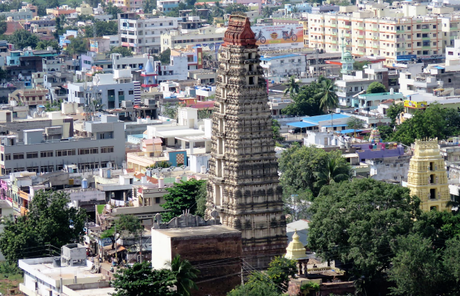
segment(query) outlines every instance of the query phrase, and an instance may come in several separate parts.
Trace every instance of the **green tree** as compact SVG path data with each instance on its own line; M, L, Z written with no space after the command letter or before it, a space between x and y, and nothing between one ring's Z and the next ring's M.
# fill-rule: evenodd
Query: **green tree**
M284 95L285 95L289 94L291 98L294 94L300 93L299 92L300 88L298 83L295 78L295 76L291 76L287 82L283 84L284 86L285 84L286 88L284 91Z
M160 53L160 54L159 58L162 64L168 65L170 64L170 60L171 50L172 49L168 48L167 49Z
M320 101L320 108L325 112L329 113L330 109L336 108L338 104L338 97L336 93L335 92L335 86L333 82L329 79L322 79L320 83L320 86L319 91L316 95L316 96Z
M207 181L206 181L202 183L198 194L196 199L197 207L196 212L195 214L200 216L203 217L205 216L206 207L207 197Z
M23 49L29 47L34 48L36 47L38 42L39 42L39 38L35 35L26 30L22 29L14 32L9 38L9 42L13 43L16 49Z
M378 126L378 131L379 129L380 135L381 137L384 142L389 141L390 141L393 135L393 129L391 126L387 125L380 125L382 126Z
M268 276L261 272L256 271L252 273L249 277L247 282L243 285L238 286L227 294L227 296L282 296L278 290L276 286L268 277Z
M354 130L355 135L356 134L356 130L364 128L365 124L366 123L362 120L356 117L352 116L351 115L347 121L347 127Z
M202 180L192 179L188 181L182 181L173 185L175 186L165 189L169 192L164 197L166 202L161 205L164 209L169 211L162 214L163 218L163 221L170 221L172 218L180 216L184 210L190 210L190 214L195 214L197 209L197 198L199 197L202 184L206 181Z
M108 2L107 6L105 8L105 12L110 15L111 15L111 19L116 19L118 18L118 14L123 12L119 7L115 6L114 6L112 2Z
M242 4L231 4L225 7L225 12L228 14L232 14L236 12L246 12L248 11L248 7Z
M133 56L133 52L126 47L118 46L120 47L112 47L109 53L111 54L114 53L118 53L122 55L124 57L128 57Z
M272 119L272 126L273 138L275 141L276 142L284 140L284 139L280 134L280 126L279 122L275 119Z
M459 134L460 125L458 125L460 121L460 115L454 109L444 109L438 104L432 104L425 110L417 110L411 119L406 120L398 126L394 134L393 139L395 141L401 142L404 144L409 145L415 141L415 139L431 138L446 139L451 136L455 136Z
M101 37L107 35L116 35L118 32L118 26L117 21L97 21L93 24L89 25L84 28L85 32L85 37L88 38L95 37L94 34L94 29L96 33L96 37Z
M329 153L326 158L325 165L322 166L314 173L316 180L314 184L315 187L320 189L324 186L329 185L333 183L337 183L342 181L349 180L351 175L351 167L349 163L344 158L340 156L335 154Z
M7 28L7 24L5 20L5 16L0 16L0 35L2 35L6 32Z
M178 105L179 104L173 104L167 103L163 105L164 109L161 115L163 115L171 119L177 119Z
M297 146L292 146L283 152L279 160L279 169L281 173L280 181L285 195L300 194L308 190L311 192L313 197L317 196L323 184L318 178L323 178L323 175L328 176L326 183L330 183L331 178L338 182L344 179L349 179L351 175L346 178L342 175L348 172L349 175L351 170L349 165L342 156L340 151L335 151L327 152L322 149L313 147ZM334 164L332 168L326 167L330 164ZM333 169L333 172L327 171Z
M54 50L59 51L60 49L58 42L55 40L40 40L37 44L36 49L39 50L46 50L48 46L49 47L52 47Z
M49 244L55 247L59 248L68 243L79 241L83 233L83 229L86 218L86 212L80 208L69 207L70 199L68 194L62 192L48 191L38 191L29 205L29 211L27 216L20 216L15 219L9 218L4 222L4 231L0 235L0 247L1 251L9 263L16 263L18 259L43 256L48 253L46 245Z
M385 87L382 83L375 81L369 85L369 86L366 91L367 94L378 93L382 93L386 92L386 88Z
M194 267L188 260L182 259L180 255L176 255L172 261L168 262L168 265L173 273L175 278L175 283L178 294L183 296L187 296L191 295L191 290L197 290L198 288L194 281L198 276L199 270Z
M157 270L151 269L151 262L144 262L142 263L135 263L132 267L128 266L125 268L118 269L114 276L115 280L111 281L111 285L115 288L116 293L112 294L114 296L130 296L151 295L174 296L179 296L180 294L176 293L173 289L175 282L175 274L170 270L165 269Z
M390 287L394 295L418 295L422 296L441 295L445 292L446 288L449 289L445 284L446 275L444 272L440 252L434 248L430 239L423 238L420 234L411 234L406 237L399 237L391 243L391 247L392 251L395 255L392 261L392 266L389 273L389 279L395 283L397 287Z
M69 55L76 55L81 54L86 52L88 47L87 42L86 40L80 37L75 37L77 38L72 38L70 42L67 46L66 50Z
M131 236L135 237L135 241L142 235L143 227L140 221L136 216L130 215L119 215L114 222L112 226L108 229L101 233L101 237L102 239L106 238L110 238L112 242L112 249L114 249L115 241L122 237Z
M283 114L297 116L311 116L318 115L322 113L320 106L320 99L316 97L316 96L319 91L319 85L313 81L310 85L302 86L297 94L294 95L290 98L294 101L281 111Z
M351 181L331 184L322 188L320 194L310 208L312 215L309 231L308 247L325 260L339 260L344 263L352 266L350 273L358 279L358 283L366 288L369 295L374 291L381 291L381 285L384 281L386 272L390 267L394 254L390 247L390 243L402 235L408 234L412 229L413 221L420 216L419 204L420 200L416 197L411 197L409 189L371 179L355 179Z
M451 279L450 287L454 288L453 289L454 295L459 295L460 291L460 236L455 236L455 237L446 241L446 247L443 254L443 263L445 270L447 274Z
M156 10L156 1L154 0L146 0L144 1L143 2L143 9L144 13L152 13L155 8Z
M279 292L283 292L283 293L287 292L290 278L294 278L297 271L296 264L298 263L294 260L291 260L284 257L275 257L270 263L266 273L274 284L278 287Z
M264 5L266 6L263 6L262 12L262 16L266 18L269 18L273 13L275 11L279 8L277 7L271 7Z
M401 113L404 111L404 107L402 103L400 104L394 104L389 107L386 112L387 116L391 119L391 124L394 125L395 125L396 121L396 119L399 115Z

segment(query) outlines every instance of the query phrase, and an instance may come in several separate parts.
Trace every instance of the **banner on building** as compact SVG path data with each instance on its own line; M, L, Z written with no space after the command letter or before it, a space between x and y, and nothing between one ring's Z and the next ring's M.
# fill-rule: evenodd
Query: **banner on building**
M290 25L263 26L253 26L252 29L255 34L257 42L256 44L262 49L292 48L300 48L304 47L303 36L303 26L298 24L294 24Z
M422 101L418 102L409 100L405 100L404 103L404 107L413 108L425 108L427 107L427 103L426 101Z

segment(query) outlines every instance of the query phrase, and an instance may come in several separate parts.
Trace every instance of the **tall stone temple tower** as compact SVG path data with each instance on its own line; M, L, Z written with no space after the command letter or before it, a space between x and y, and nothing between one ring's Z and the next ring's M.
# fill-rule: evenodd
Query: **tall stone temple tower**
M408 175L408 182L407 186L410 190L411 195L415 195L421 199L421 210L428 211L435 209L439 211L442 211L447 209L446 205L450 199L450 194L444 160L440 153L437 139L424 141L420 140L416 140L415 145L414 154L411 159Z
M217 87L213 114L212 143L207 201L207 211L208 217L213 209L217 210L223 225L242 231L243 255L245 262L258 269L265 269L273 257L284 254L287 243L285 217L283 213L282 192L277 171L278 167L274 149L275 145L272 135L271 118L268 103L267 88L260 62L255 36L250 27L249 18L241 15L231 15L229 21L228 28L224 36L224 41L218 53L220 64L217 73Z

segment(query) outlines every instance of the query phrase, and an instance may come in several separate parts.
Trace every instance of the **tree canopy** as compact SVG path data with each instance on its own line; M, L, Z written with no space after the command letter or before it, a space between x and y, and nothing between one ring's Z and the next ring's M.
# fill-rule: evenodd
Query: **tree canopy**
M52 47L54 50L59 51L60 49L60 47L57 41L55 40L40 40L37 44L36 48L34 49L41 50L46 50L48 46L49 47Z
M172 49L168 48L167 49L160 53L159 58L162 64L168 65L170 64L170 60L171 50Z
M83 233L83 229L86 217L85 211L80 208L69 207L70 198L66 193L51 191L38 191L29 205L29 213L25 216L16 217L16 220L8 217L4 223L4 231L0 235L0 248L4 256L10 263L14 263L21 258L39 257L48 254L46 245L50 245L56 248L59 248L68 243L78 241Z
M87 42L86 40L81 37L75 37L77 38L72 38L70 42L67 46L66 51L71 55L81 54L86 52L88 47Z
M342 156L340 151L335 151L327 152L322 149L313 147L297 146L292 146L283 152L279 161L279 169L281 173L280 181L285 195L298 194L305 191L313 192L313 196L317 196L322 186L335 182L339 182L351 178L351 167Z
M197 290L198 288L194 281L198 276L199 270L192 265L188 260L182 260L181 255L176 255L168 265L173 273L175 277L175 281L176 291L180 294L178 295L187 296L191 295L191 290Z
M118 26L117 21L95 21L94 24L89 25L84 27L85 33L85 37L89 38L90 37L101 37L107 35L114 35L118 34ZM95 30L96 34L94 32Z
M458 135L460 131L460 114L455 109L447 108L443 108L438 104L432 104L425 110L417 110L411 119L406 120L398 126L392 137L394 141L402 142L404 144L409 145L415 141L415 139L431 138L446 139L449 137Z
M133 52L126 47L118 46L120 47L115 47L111 48L110 53L110 54L114 53L118 53L122 55L124 57L128 57L133 56Z
M162 214L164 221L170 221L172 218L180 216L184 210L190 210L190 214L196 214L197 208L197 200L202 192L202 187L205 182L206 181L202 180L191 179L188 181L180 181L179 183L175 183L173 187L170 187L166 189L169 192L164 197L166 201L165 203L161 205L164 209L169 211Z
M127 235L131 235L137 238L142 234L143 227L140 221L136 216L130 215L119 215L114 221L112 226L108 229L101 233L101 237L102 239L106 238L110 238L112 242L112 249L114 249L115 242L121 237Z
M151 262L144 262L142 263L135 263L132 267L128 266L125 268L118 269L114 275L114 279L111 283L116 292L112 296L129 296L150 295L179 296L180 294L173 290L175 283L175 277L173 271L166 269L155 270L151 268Z
M401 113L404 111L404 105L400 103L401 104L392 104L386 111L387 116L391 119L391 124L394 125L395 125L396 121L396 119L399 115Z
M282 110L283 114L298 116L312 116L322 114L330 109L335 108L339 102L336 94L334 85L332 81L323 77L320 77L317 82L313 82L308 85L304 85L297 90L295 85L291 86L291 81L290 81L287 89L291 96L293 103L288 105L287 107Z
M22 29L14 32L8 39L9 42L13 43L16 49L23 49L28 47L35 48L40 40L37 36L26 30Z
M373 287L377 288L384 278L384 274L390 267L394 253L389 247L391 242L400 235L408 234L411 230L414 219L420 216L419 199L410 196L409 189L371 179L356 179L352 181L332 184L323 188L310 209L313 215L311 220L308 246L324 259L329 260L339 260L346 264L351 264L350 272L364 283L368 288Z
M377 93L382 93L387 91L384 85L381 83L377 81L375 81L371 83L367 89L366 93L368 94Z

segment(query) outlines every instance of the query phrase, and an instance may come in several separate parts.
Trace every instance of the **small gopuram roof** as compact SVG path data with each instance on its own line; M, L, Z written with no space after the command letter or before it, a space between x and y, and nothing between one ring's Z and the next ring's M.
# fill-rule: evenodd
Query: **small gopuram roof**
M254 32L251 29L250 22L248 17L244 15L237 14L235 15L231 15L229 19L228 27L224 35L224 42L223 46L233 45L249 47L256 47L256 41Z
M300 242L299 235L298 236L297 231L296 229L293 236L293 240L291 241L286 249L286 253L285 258L290 259L297 260L307 258L305 246Z

